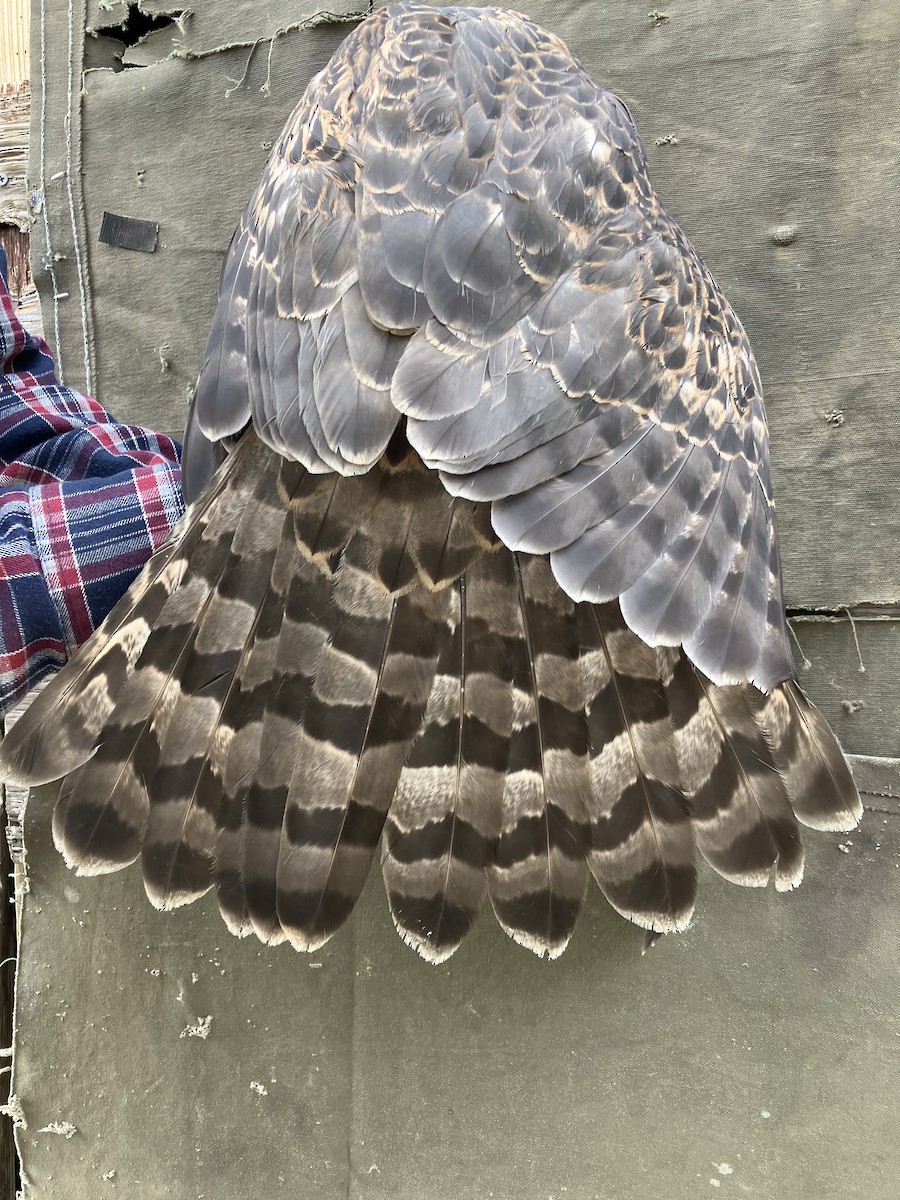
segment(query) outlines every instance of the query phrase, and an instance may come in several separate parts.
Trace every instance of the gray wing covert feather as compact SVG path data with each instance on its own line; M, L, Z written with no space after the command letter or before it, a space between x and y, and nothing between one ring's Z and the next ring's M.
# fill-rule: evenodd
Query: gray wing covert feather
M221 274L218 303L205 349L202 367L193 399L190 425L196 420L197 425L208 438L216 440L239 432L250 420L245 323L255 241L250 221L252 205L248 207L231 243Z
M250 420L250 405L246 334L247 302L251 279L251 257L254 252L254 243L248 224L250 212L249 206L233 238L221 272L218 303L204 352L203 363L191 403L184 436L181 461L182 483L186 501L192 503L207 485L224 459L226 452L222 441L240 432Z

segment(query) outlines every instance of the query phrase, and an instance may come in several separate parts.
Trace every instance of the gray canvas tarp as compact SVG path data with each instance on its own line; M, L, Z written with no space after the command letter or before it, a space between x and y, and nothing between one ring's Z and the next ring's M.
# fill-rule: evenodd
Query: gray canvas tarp
M845 609L900 601L900 435L896 251L899 11L893 1L751 5L695 0L651 14L645 2L541 3L528 12L564 36L597 78L625 98L648 145L654 183L732 299L752 337L766 386L789 604L832 616L795 621L805 684L851 752L871 810L861 831L843 837L809 836L808 882L793 896L739 891L706 874L696 927L640 957L641 937L594 898L565 957L554 965L530 959L486 919L450 964L429 969L395 938L377 877L348 929L312 959L229 938L209 902L169 916L149 909L134 871L93 881L69 875L49 843L50 791L34 794L26 821L30 891L23 903L14 1086L21 1112L20 1144L31 1197L225 1199L255 1195L406 1200L627 1200L745 1194L772 1200L889 1200L900 1176L894 1124L898 1087L894 994L900 776L899 625L888 606L847 620ZM34 7L34 268L68 383L87 387L117 415L177 433L186 413L229 236L282 122L361 6L194 0L189 11L148 1L142 8L172 17L132 46L123 3ZM97 241L104 210L159 224L154 253L117 249Z

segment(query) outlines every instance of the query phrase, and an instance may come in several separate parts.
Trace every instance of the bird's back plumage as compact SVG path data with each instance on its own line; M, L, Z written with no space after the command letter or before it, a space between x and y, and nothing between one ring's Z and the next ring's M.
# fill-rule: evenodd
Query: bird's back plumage
M290 117L232 243L188 428L190 508L182 524L100 630L21 721L1 752L6 772L29 782L67 775L54 818L54 837L69 862L86 873L112 870L140 857L149 898L168 909L214 888L230 929L313 950L351 913L379 844L391 915L403 938L436 962L456 950L486 895L506 932L536 952L556 956L570 939L591 875L615 909L653 931L683 929L694 907L698 854L736 883L793 888L803 873L798 823L845 830L859 819L859 799L834 735L797 686L786 633L761 383L739 319L650 187L642 145L624 105L592 81L559 40L516 13L409 4L379 10L349 36ZM209 481L220 451L206 452L208 440L234 450Z

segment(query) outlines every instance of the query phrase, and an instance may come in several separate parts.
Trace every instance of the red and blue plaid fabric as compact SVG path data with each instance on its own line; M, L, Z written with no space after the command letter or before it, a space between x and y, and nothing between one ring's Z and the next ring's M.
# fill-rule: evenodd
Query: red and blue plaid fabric
M94 400L57 382L47 344L23 330L5 285L5 260L0 250L0 598L0 714L16 702L46 674L60 667L110 610L182 513L178 444L164 435L118 423Z

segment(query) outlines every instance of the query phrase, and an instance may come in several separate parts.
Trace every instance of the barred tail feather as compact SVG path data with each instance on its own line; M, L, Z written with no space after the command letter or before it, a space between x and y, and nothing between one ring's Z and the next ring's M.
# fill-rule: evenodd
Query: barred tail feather
M776 767L767 742L753 717L748 685L716 686L694 669L684 656L678 653L667 687L673 718L684 794L691 807L694 832L701 853L717 872L733 882L752 887L765 887L773 872L777 890L790 890L801 882L803 870L803 851L798 827L783 780Z
M335 505L335 483L304 474L292 480L282 468L278 491L289 509L254 645L236 673L237 686L223 712L221 742L205 778L223 794L214 869L219 906L230 929L241 937L252 932L269 945L286 940L275 910L275 876L285 804L299 733L317 663L331 625L333 575L329 562L334 551L335 519L339 530L338 545L349 537L353 516L346 505Z
M449 600L447 591L432 593L420 588L397 597L383 589L356 558L360 548L350 541L333 596L338 614L332 634L319 660L314 687L307 706L285 810L277 872L277 909L279 921L296 949L315 950L330 937L350 913L362 889L407 752L421 724L444 637L451 635L446 616Z
M755 719L765 736L775 762L783 778L796 816L805 825L816 830L845 832L854 829L862 816L862 804L846 760L834 734L818 709L810 702L796 682L791 679L766 696L754 696Z
M258 752L245 785L245 798L239 836L240 846L239 867L251 928L262 941L272 945L287 938L278 918L276 880L285 810L296 755L317 668L331 628L333 576L326 566L302 558L288 588L272 672L274 685L269 690L260 719Z
M278 651L285 612L284 596L289 583L286 568L297 561L286 545L284 535L270 580L270 591L263 605L258 624L234 675L234 684L224 702L218 726L212 736L208 755L203 765L197 787L196 804L207 811L217 805L217 834L213 851L212 869L220 911L229 929L237 936L246 936L254 931L249 909L243 866L243 854L247 792L260 764L263 724L273 680L277 679Z
M180 692L164 730L156 731L160 741L158 765L147 787L155 798L141 852L144 881L148 896L157 907L167 909L190 902L212 886L222 792L200 787L206 762L217 759L217 743L222 742L230 700L248 680L247 667L252 663L266 670L264 689L269 687L274 665L274 651L284 606L284 594L299 557L291 523L277 497L255 505L249 519L241 522L231 549L229 564L197 629L180 681Z
M506 553L485 556L472 565L451 592L450 622L453 632L440 658L422 727L396 788L385 831L382 868L392 916L399 934L427 960L439 964L455 952L474 921L486 891L485 870L493 858L498 837L512 717L512 690L505 649L517 613L511 561Z
M587 807L589 783L587 765L588 737L581 684L573 602L556 586L547 559L515 554L514 560L519 613L518 627L509 641L513 686L513 716L510 749L496 857L488 871L488 892L499 923L513 939L541 956L558 957L568 944L584 898L588 875L586 860L590 845L590 825Z
M589 860L590 869L608 901L620 913L644 927L661 933L685 928L692 914L696 890L695 847L689 812L681 788L672 723L654 651L628 629L616 602L600 606L579 605L584 681L590 742L592 848Z

